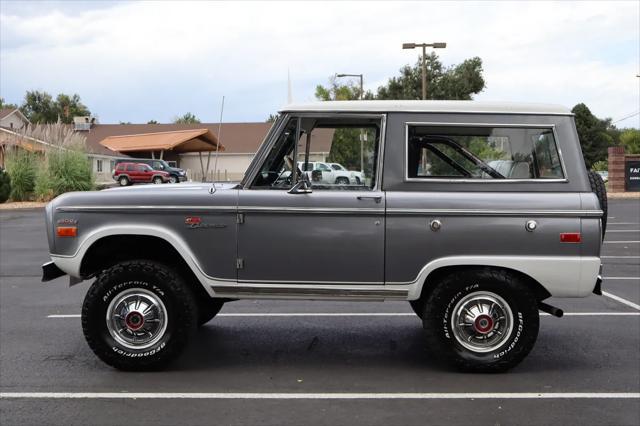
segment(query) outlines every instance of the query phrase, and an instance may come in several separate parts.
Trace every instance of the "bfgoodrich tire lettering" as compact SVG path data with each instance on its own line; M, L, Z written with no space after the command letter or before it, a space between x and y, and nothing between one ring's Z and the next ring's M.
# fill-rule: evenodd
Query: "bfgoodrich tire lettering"
M84 335L90 347L97 356L106 363L118 369L134 371L157 370L174 359L181 353L196 329L197 311L195 300L191 291L173 270L161 264L149 261L127 261L115 265L101 273L89 290L84 301L82 311L82 324ZM114 328L109 321L113 319L109 308L117 304L120 297L137 294L158 302L164 311L161 317L164 325L158 329L159 337L147 340L152 344L124 344L122 339L114 338ZM132 325L135 330L137 323Z
M522 361L534 346L539 328L539 318L537 301L533 293L518 276L507 271L486 268L465 270L447 275L439 280L424 305L423 324L426 332L429 351L460 369L465 371L486 372L499 372L508 370ZM465 306L472 310L465 310Z

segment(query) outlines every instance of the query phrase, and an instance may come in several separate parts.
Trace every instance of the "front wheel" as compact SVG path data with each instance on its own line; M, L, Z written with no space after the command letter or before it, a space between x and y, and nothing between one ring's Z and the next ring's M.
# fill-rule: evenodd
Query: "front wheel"
M519 277L506 271L496 270L487 268L455 272L440 279L424 304L423 317L423 325L426 331L429 348L438 356L464 371L485 372L501 372L512 368L524 359L534 346L538 334L539 318L537 301L533 293Z
M153 180L153 184L161 184L163 183L163 179L160 177L154 177Z
M86 294L82 309L82 326L85 337L90 347L99 358L109 365L122 370L135 371L157 370L176 358L186 346L197 327L197 308L194 296L189 288L175 271L159 263L140 260L119 263L102 272Z
M179 181L177 177L172 175L172 176L169 177L169 183L178 183L178 181Z

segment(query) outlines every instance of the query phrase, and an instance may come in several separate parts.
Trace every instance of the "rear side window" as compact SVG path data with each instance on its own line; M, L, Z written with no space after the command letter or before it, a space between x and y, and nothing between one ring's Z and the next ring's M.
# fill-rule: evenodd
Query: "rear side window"
M407 129L407 146L406 177L412 179L428 179L433 178L489 180L546 179L564 179L564 174L553 130L548 128L446 126L409 125Z
M134 171L134 165L130 164L127 164L126 167L126 171Z

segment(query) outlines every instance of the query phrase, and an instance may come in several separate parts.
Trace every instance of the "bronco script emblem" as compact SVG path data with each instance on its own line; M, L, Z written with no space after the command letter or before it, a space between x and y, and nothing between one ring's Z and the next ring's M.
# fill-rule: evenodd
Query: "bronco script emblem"
M185 225L192 229L215 228L224 228L228 225L222 224L217 224L203 223L200 217L195 216L191 217L185 217Z

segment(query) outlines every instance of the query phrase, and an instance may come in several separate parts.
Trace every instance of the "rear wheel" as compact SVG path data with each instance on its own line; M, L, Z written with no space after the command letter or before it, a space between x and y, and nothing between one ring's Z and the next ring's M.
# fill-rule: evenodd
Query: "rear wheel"
M426 331L428 347L439 357L462 370L478 372L501 372L512 368L524 359L534 346L539 328L539 317L537 301L533 293L519 277L506 271L490 269L471 269L450 274L440 279L424 304L423 324Z
M102 272L86 294L82 309L82 326L85 337L92 351L107 364L119 369L133 371L157 370L176 358L183 350L196 329L197 321L197 308L194 295L175 271L159 263L140 260L119 263Z
M120 186L128 186L130 182L129 179L125 176L123 176L118 179L118 181Z
M601 176L597 172L593 171L588 171L588 175L590 184L592 190L596 195L599 201L601 210L603 211L602 222L602 235L604 238L607 223L608 205L607 193L605 184Z
M335 182L336 184L343 185L348 185L349 183L349 179L345 177L338 177Z

